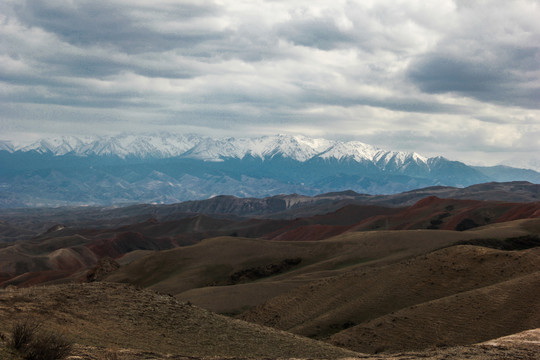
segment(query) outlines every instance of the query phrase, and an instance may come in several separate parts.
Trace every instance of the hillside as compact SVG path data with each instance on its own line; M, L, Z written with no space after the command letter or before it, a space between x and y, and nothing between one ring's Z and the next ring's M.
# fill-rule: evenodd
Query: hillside
M461 345L479 342L540 326L540 316L538 302L538 281L540 275L539 220L524 220L493 225L461 233L486 239L503 238L516 231L510 238L521 239L520 230L536 236L534 248L510 251L469 245L454 245L380 266L351 267L347 273L314 281L279 295L256 307L241 314L240 318L300 334L330 341L334 344L363 352L374 352L383 350L393 352L420 349L435 345ZM398 231L404 238L408 232Z
M383 350L391 352L426 348L433 345L458 345L479 342L538 327L540 323L540 305L539 300L540 290L540 271L526 275L522 275L510 280L430 301L421 303L381 316L338 333L330 338L330 343L359 351L374 352Z
M65 335L71 342L81 345L75 349L84 353L86 347L93 347L94 356L108 349L129 349L140 352L146 352L146 358L163 357L167 354L180 357L271 358L297 357L320 358L335 358L352 357L354 353L331 345L222 316L176 300L172 297L124 285L101 283L75 284L0 291L0 333L7 334L15 322L30 319L41 324L44 329Z
M488 228L465 232L422 230L398 231L350 232L321 241L267 241L255 239L231 238L224 237L205 240L196 245L158 252L137 260L109 275L108 280L126 282L172 294L183 300L188 300L213 311L225 313L238 313L281 294L317 280L364 269L373 269L433 251L462 241L474 239L519 237L530 234L519 222L495 228ZM262 268L279 265L288 259L301 259L299 263L282 271L236 283L232 281L233 275L245 272L258 272ZM340 294L337 290L327 294L325 298L333 298L329 294ZM299 289L297 294L306 293ZM310 297L301 296L308 301ZM280 311L287 311L280 307Z
M499 339L490 339L488 343L458 347L439 347L421 351L371 355L356 353L324 343L214 314L187 303L180 302L169 296L118 284L96 283L0 290L0 358L8 360L21 360L20 356L8 346L13 324L31 319L39 324L38 333L52 333L62 336L74 345L69 359L93 360L104 359L133 360L169 360L260 359L329 359L402 360L418 359L441 360L450 358L478 360L491 359L533 359L537 353L538 331L530 331Z
M103 256L119 260L125 255L135 251L154 251L171 249L196 244L203 240L218 237L244 238L290 242L306 241L306 248L317 249L319 245L310 243L360 231L417 229L440 230L465 230L485 225L513 220L540 217L540 203L510 203L470 200L441 199L434 197L428 197L407 208L386 207L374 205L349 204L329 213L291 219L245 218L236 216L226 217L221 214L206 215L180 212L167 214L160 208L161 213L146 214L158 216L147 218L141 222L122 224L133 219L139 220L145 217L133 208L119 209L116 220L112 217L101 227L88 224L83 212L77 215L69 214L72 218L66 224L81 224L77 226L61 224L52 225L39 235L32 237L15 229L25 229L24 222L43 228L41 212L30 214L23 219L22 214L17 215L22 223L15 221L16 225L5 226L6 232L4 243L0 248L0 285L13 285L24 286L41 283L69 281L84 278L85 272L94 266ZM318 203L319 211L335 205L335 200L342 205L349 194L330 194L325 197L329 202ZM257 266L266 266L286 259L277 257ZM320 258L335 256L321 249ZM296 252L292 250L290 258L303 257ZM120 261L125 264L136 257L130 256ZM267 250L253 248L254 253ZM308 197L304 202L316 201ZM225 242L236 243L231 238ZM61 216L62 211L53 216ZM292 202L294 196L287 199Z
M441 186L422 188L391 195L376 195L360 194L353 191L332 192L315 196L309 196L294 194L273 196L261 198L243 198L232 196L215 196L209 199L164 205L142 204L120 207L90 207L86 206L70 207L42 208L0 209L0 241L13 241L19 239L27 239L45 232L52 227L59 224L73 228L113 228L147 221L152 218L162 222L191 218L202 214L221 219L240 220L247 218L286 219L304 218L331 213L350 205L365 206L364 213L368 212L376 216L377 207L408 207L427 197L434 196L444 199L454 199L526 203L540 200L540 185L527 182L506 182L504 183L488 183L473 185L465 188L445 187Z
M374 216L361 221L350 229L354 231L385 229L397 230L420 229L437 229L462 231L490 224L528 218L535 218L540 217L540 202L519 203L499 202L472 200L442 199L431 195L419 201L412 206L390 215Z
M452 246L429 254L398 262L389 265L352 270L341 276L327 278L318 282L312 282L293 291L272 299L263 305L242 315L242 318L308 336L322 338L346 328L368 321L404 308L466 291L483 287L540 271L540 253L536 249L520 252L508 252L473 246Z
M355 203L355 192L327 194L322 199L294 195L248 201L227 197L187 205L201 206L214 214L183 213L183 204L161 207L139 206L101 211L97 208L70 214L68 227L59 222L27 240L23 223L3 221L6 237L0 248L0 319L7 319L0 332L5 334L13 322L25 313L53 324L47 327L74 335L79 355L96 360L94 355L121 348L126 358L166 358L167 354L200 358L215 356L242 358L276 357L325 358L324 351L343 351L329 345L356 352L355 358L403 359L407 356L438 359L466 354L479 359L514 354L529 354L530 346L474 345L540 326L538 296L540 269L540 203L489 201L425 197L407 208ZM260 339L249 330L254 325L274 328L276 339L279 350L249 345L239 350L233 344ZM480 191L524 194L531 194L536 185L521 183L483 185ZM213 348L194 323L213 336L205 326L218 326L223 349ZM260 216L252 218L224 214L242 207ZM44 229L40 210L23 221ZM425 192L419 190L392 197L404 203ZM127 336L136 331L149 334L148 344L142 346L143 338ZM232 318L248 322L238 328L227 323ZM195 310L195 314L169 316L167 311L181 312ZM98 312L95 325L86 325L92 320L85 312ZM316 214L289 219L293 211ZM188 318L189 331L175 324ZM70 210L61 209L50 218L58 217ZM99 334L98 328L110 333L109 338ZM99 216L109 220L100 228ZM443 193L446 188L424 189ZM264 207L277 199L279 206ZM165 340L178 335L183 341ZM113 327L113 323L122 324L122 331ZM282 211L283 202L288 202L288 210ZM189 340L195 330L197 340ZM295 343L297 338L309 343ZM387 352L383 355L361 355Z

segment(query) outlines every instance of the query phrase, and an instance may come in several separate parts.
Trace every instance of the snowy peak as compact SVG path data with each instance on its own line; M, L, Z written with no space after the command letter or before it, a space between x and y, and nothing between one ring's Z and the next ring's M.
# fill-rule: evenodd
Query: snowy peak
M5 151L12 152L14 151L14 147L12 143L8 141L0 141L0 151Z
M279 135L272 137L264 137L256 140L262 145L262 151L257 155L262 158L272 158L278 156L292 159L303 162L312 158L319 154L327 148L332 145L332 142L324 139L312 139L301 136L294 136Z
M214 162L224 161L228 159L242 159L249 157L264 161L281 158L304 162L313 159L317 159L365 163L370 162L383 170L411 169L428 167L428 159L414 153L386 151L358 141L347 142L287 135L264 136L255 138L226 138L216 139L195 135L174 135L161 133L152 135L125 135L94 137L65 136L48 139L43 139L23 147L11 146L8 142L0 143L0 148L9 151L35 151L39 153L48 153L60 156L68 154L79 156L107 156L147 158L160 158L181 157Z
M333 144L332 142L324 139L312 139L301 136L295 136L278 135L274 136L265 136L251 139L247 138L205 139L188 151L182 156L207 161L222 161L228 158L243 159L248 156L263 160L271 159L277 157L288 158L303 162L312 158Z
M365 144L357 141L353 141L349 142L336 142L329 148L318 156L321 158L326 159L333 159L341 161L344 160L353 160L358 162L369 161L373 161L374 157L380 150L370 145Z
M80 156L96 155L99 156L116 156L123 158L130 156L145 158L150 157L162 158L178 156L182 155L196 144L201 141L201 137L194 135L184 135L174 136L160 134L162 135L146 135L142 136L130 135L126 135L95 137L86 137L64 136L39 140L29 145L7 148L8 151L20 151L24 152L33 151L44 154L49 153L59 156L69 154Z
M158 135L141 136L129 135L123 135L114 137L104 137L90 143L88 147L81 152L81 155L88 155L92 154L99 155L115 155L124 158L124 157L133 156L143 158L151 157L162 158L180 156L201 140L201 138L191 135L172 136Z
M31 151L35 151L41 153L51 153L55 155L63 155L74 152L78 149L84 146L89 139L86 139L73 136L62 136L58 137L46 139L42 139L29 145L17 150L20 150L24 152Z
M379 151L374 157L373 162L380 168L384 170L392 170L401 169L401 172L408 172L408 170L418 169L419 168L424 169L428 168L428 159L416 153L409 153L389 151Z
M229 139L219 139L217 140L209 138L204 138L192 148L185 152L182 156L205 161L222 161L227 158L243 158L242 144L237 141L233 138Z

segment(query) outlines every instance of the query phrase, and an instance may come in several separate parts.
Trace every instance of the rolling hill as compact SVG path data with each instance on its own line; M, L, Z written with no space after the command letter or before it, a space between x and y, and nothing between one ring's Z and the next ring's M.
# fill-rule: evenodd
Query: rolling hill
M228 218L217 214L207 215L181 212L167 215L152 214L166 220L159 220L154 217L148 218L144 221L116 226L111 225L144 217L131 208L122 210L119 214L129 213L128 217L120 217L101 228L94 226L85 227L84 211L77 215L70 214L76 219L83 218L81 227L68 226L57 224L35 237L25 240L23 235L15 230L15 235L11 235L13 229L23 229L22 224L6 227L8 236L13 236L19 241L6 241L0 248L0 284L22 286L40 283L66 281L80 278L103 257L110 257L118 260L123 256L135 251L156 251L196 244L202 240L217 237L224 237L257 239L257 243L269 240L287 242L307 241L306 247L318 248L315 241L338 237L343 234L353 234L360 231L414 229L464 230L487 224L493 224L515 219L535 218L540 216L540 203L508 203L484 201L443 199L428 197L409 207L403 208L350 204L330 213L291 219L245 218L234 216ZM330 194L325 198L331 203L323 202L325 207L335 202L343 203L343 194L336 194L334 199ZM32 222L40 215L26 217L23 221ZM286 259L270 259L267 265ZM254 253L264 252L264 249L253 249ZM131 255L125 259L135 259L136 255ZM292 254L290 258L301 257Z
M129 349L126 358L164 358L171 355L175 358L275 358L304 357L317 359L354 357L356 353L324 343L218 315L192 305L180 302L172 297L120 284L92 283L5 290L0 291L0 333L7 334L15 323L32 319L47 331L65 335L68 340L76 344L75 351L87 359L96 359L85 354L89 352L94 356L123 356L119 349Z
M539 330L532 330L478 344L454 347L434 347L421 351L390 353L371 355L355 352L284 332L214 314L190 304L179 301L169 296L120 284L95 283L36 287L28 289L9 289L0 291L0 357L7 360L21 360L21 355L9 346L13 325L31 320L40 325L35 334L55 334L74 344L69 359L93 360L101 359L136 360L151 360L189 359L194 360L231 359L330 359L401 360L419 359L440 360L452 358L477 360L534 359L538 352Z
M159 206L140 205L123 208L52 209L48 219L39 218L46 210L12 210L1 224L6 237L0 247L0 308L0 333L5 334L14 321L28 315L48 323L51 330L72 334L78 355L92 360L121 348L124 358L165 358L169 356L200 358L219 356L249 359L263 357L403 359L414 356L437 359L454 356L503 358L509 354L529 356L532 345L496 345L478 344L540 326L538 296L540 269L540 202L508 202L465 198L476 189L478 197L521 198L534 195L538 185L523 183L491 183L464 189L430 188L394 195L373 197L352 192L330 193L320 197L291 195L259 199L217 198L203 201ZM272 340L269 346L256 346L264 336ZM454 193L463 197L455 199L434 196ZM67 213L66 223L50 224ZM149 335L145 344L142 335L127 336L137 331ZM90 313L98 313L90 325ZM240 349L235 345L244 342L248 345ZM412 205L402 206L419 197Z

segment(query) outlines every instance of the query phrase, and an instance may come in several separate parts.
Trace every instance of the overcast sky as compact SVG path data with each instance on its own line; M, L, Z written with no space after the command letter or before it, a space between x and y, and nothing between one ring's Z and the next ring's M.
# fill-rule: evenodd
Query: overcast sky
M473 164L520 163L514 159L539 163L540 145L540 6L539 0L517 1L417 0L330 1L228 0L221 1L125 0L1 0L0 5L0 140L29 140L43 135L138 133L165 131L220 136L253 136L282 133L361 141L390 150L415 151L428 156L439 155Z

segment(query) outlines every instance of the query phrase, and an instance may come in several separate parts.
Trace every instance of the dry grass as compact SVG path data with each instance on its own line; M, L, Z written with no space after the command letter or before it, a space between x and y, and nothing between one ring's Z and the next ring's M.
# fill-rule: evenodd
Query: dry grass
M126 282L153 289L160 292L172 294L185 301L189 300L210 310L222 313L239 313L250 307L261 304L274 297L316 280L347 273L356 268L377 266L391 263L422 254L453 243L464 240L491 236L493 231L487 229L483 231L465 232L418 230L406 231L352 232L322 241L288 242L223 237L205 240L196 245L154 253L130 263L108 277L107 281ZM298 267L279 275L261 279L251 283L223 287L228 281L230 275L243 269L279 262L292 257L300 257L303 261ZM529 233L518 226L514 226L507 229L497 231L497 236L519 236Z
M25 320L17 322L13 327L11 332L10 345L13 349L18 350L22 350L26 346L32 341L39 326L39 324L34 321L27 319Z
M10 330L13 325L22 319L31 317L52 333L66 333L76 344L103 349L129 349L141 354L155 354L156 358L162 358L167 354L182 357L213 357L277 358L286 357L339 358L355 354L320 342L218 315L196 307L182 303L172 297L120 284L92 283L36 287L32 288L0 291L0 332ZM115 356L101 350L101 356ZM86 358L92 358L91 352Z
M435 345L441 346L471 344L533 328L540 327L540 272L534 273L492 285L464 292L408 307L395 312L378 317L341 332L331 337L331 343L362 352L373 352L383 349L391 352L416 349L423 349Z
M469 246L458 246L440 250L435 252L389 265L355 270L343 275L313 282L276 297L242 315L242 319L308 336L322 338L350 327L405 308L459 293L484 287L538 271L540 271L540 250L535 249L519 252L508 252Z

